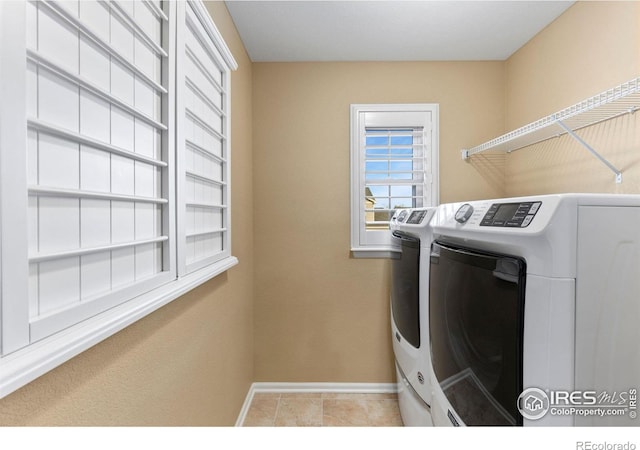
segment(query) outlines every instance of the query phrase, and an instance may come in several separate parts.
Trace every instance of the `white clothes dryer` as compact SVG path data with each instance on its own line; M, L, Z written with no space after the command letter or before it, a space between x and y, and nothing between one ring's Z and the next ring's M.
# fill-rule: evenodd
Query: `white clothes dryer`
M428 313L429 259L431 243L431 233L429 222L435 211L435 207L396 210L390 224L393 240L398 250L392 260L391 315L391 330L398 386L398 400L403 423L407 426L431 426L430 406L431 400Z
M429 319L431 358L432 414L434 425L562 425L640 425L637 415L637 393L640 377L640 200L638 195L565 194L468 202L441 205L432 219L433 241L430 260ZM603 416L586 412L593 410L603 411Z

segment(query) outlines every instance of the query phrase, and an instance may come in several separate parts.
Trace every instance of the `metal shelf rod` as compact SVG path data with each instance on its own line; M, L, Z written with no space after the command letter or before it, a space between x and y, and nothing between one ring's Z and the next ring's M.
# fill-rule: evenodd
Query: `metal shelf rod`
M638 77L583 101L491 140L475 147L461 150L462 159L467 160L475 154L490 150L498 150L510 152L560 136L566 132L579 142L616 174L616 182L620 183L622 178L621 172L575 134L575 131L629 113L633 114L640 109L640 77ZM564 132L557 132L554 124L561 127Z
M619 170L600 154L581 138L562 121L557 119L556 123L562 128L573 138L582 145L593 155L609 168L616 176L615 180L618 184L622 182L622 174Z

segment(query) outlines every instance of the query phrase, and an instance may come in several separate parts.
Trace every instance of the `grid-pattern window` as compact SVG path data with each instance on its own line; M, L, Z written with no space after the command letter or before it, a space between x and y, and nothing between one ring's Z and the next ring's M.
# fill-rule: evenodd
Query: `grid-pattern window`
M164 261L169 249L170 222L168 200L162 193L168 191L168 114L163 109L162 98L167 92L163 62L168 56L161 39L168 17L149 2L67 2L55 3L35 1L27 3L27 85L29 252L29 306L32 339L37 340L95 313L117 304L166 280L169 268Z
M424 200L424 127L415 128L366 128L365 133L365 222L367 230L384 230L389 228L389 222L394 211L399 208L413 208L423 206Z
M231 71L238 67L202 1L31 0L23 2L0 2L0 230L0 398L238 263L231 254L229 213L230 93Z
M438 104L386 104L382 105L351 105L351 250L355 257L373 257L388 256L394 249L391 244L389 222L395 210L401 208L412 208L438 205Z
M178 103L184 122L179 135L178 151L182 156L179 165L183 174L179 186L184 222L179 220L179 228L183 231L180 273L187 273L228 256L229 239L228 130L227 114L229 77L222 57L217 49L207 41L207 31L191 6L187 5L185 17L184 52L182 61L178 64L180 89L178 93Z

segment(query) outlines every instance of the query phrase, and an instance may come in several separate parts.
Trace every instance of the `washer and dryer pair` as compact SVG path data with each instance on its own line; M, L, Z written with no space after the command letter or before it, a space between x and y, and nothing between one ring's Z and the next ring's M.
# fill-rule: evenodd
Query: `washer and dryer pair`
M399 404L405 425L506 425L526 426L547 425L638 425L638 394L640 375L640 300L640 195L563 194L443 204L438 207L396 211L390 226L399 250L392 264L391 327L399 384ZM605 414L581 414L590 408Z

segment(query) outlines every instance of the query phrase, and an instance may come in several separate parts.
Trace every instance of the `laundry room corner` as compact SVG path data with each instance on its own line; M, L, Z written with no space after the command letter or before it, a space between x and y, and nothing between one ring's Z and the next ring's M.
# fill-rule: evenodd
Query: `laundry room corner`
M527 43L506 61L506 113L505 132L523 126L636 78L640 72L640 2L578 2ZM578 136L591 147L623 172L622 183L616 184L610 170L587 151L584 146L567 134L506 155L505 178L506 196L513 196L565 192L640 193L640 135L637 131L640 124L640 114L630 113L576 132ZM564 132L558 127L559 134Z
M461 161L459 150L466 142L484 139L503 130L504 62L487 62L408 62L378 63L365 62L255 63L253 68L254 142L255 205L256 229L255 236L256 266L255 291L256 381L325 382L394 382L395 374L389 328L389 307L390 265L388 259L355 259L350 254L350 132L349 119L350 105L357 103L438 103L440 107L440 201L474 197L492 197L504 195L501 189L489 182L471 166Z

